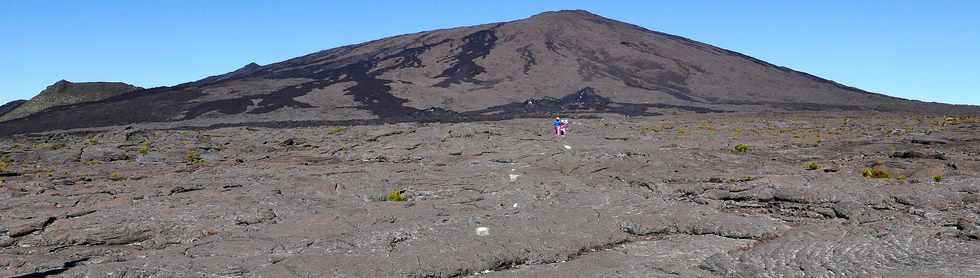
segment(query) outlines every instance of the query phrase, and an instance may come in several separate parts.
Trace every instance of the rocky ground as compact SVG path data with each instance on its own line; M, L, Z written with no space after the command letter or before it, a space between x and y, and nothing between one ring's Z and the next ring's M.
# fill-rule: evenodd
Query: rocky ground
M980 176L980 119L868 113L728 114L572 119L571 136L556 139L550 132L549 119L522 119L492 122L271 129L247 126L205 130L143 130L139 126L96 133L22 136L0 140L0 277L10 277L316 277L980 277Z

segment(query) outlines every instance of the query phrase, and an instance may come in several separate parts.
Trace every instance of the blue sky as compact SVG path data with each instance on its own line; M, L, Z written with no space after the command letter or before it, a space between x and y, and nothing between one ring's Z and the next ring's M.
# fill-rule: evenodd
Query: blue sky
M586 9L599 15L690 38L863 89L918 100L980 105L980 1L813 1L802 3L794 1L367 1L8 1L0 1L0 104L16 99L27 99L57 80L84 81L121 81L145 87L173 85L231 71L250 62L266 64L324 49L395 35L433 29L520 19L547 10Z

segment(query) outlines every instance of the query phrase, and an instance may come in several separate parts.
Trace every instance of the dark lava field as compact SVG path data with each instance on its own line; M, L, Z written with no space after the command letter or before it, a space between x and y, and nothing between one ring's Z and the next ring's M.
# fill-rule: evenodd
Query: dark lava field
M568 137L553 136L548 118L515 119L502 121L272 128L243 126L209 129L146 129L138 126L83 133L47 133L0 138L0 277L541 277L980 277L980 177L980 118L931 116L903 113L719 113L670 116L572 118Z

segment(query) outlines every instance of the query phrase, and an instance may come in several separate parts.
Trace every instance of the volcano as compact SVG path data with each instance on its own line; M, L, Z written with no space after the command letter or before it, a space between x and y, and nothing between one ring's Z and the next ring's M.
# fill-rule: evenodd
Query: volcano
M268 65L249 64L232 72L174 86L139 90L96 101L57 106L0 124L0 135L152 123L162 127L209 127L235 125L283 126L321 124L363 124L412 121L473 121L561 115L600 115L653 116L661 114L772 111L840 111L845 110L941 113L977 112L977 107L918 102L868 92L690 39L654 31L582 11L546 12L521 20L408 34L326 50Z

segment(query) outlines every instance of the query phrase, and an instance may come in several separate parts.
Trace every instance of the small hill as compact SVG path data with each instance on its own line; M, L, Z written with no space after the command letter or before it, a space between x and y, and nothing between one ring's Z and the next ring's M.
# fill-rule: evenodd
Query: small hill
M93 82L75 83L64 80L61 80L49 86L29 101L22 101L6 113L0 113L0 122L24 117L54 107L103 100L111 97L138 90L143 88L124 83L114 82ZM0 112L4 110L0 108Z
M7 103L1 106L0 107L0 116L2 116L7 113L15 109L21 105L27 102L26 100L16 100Z

